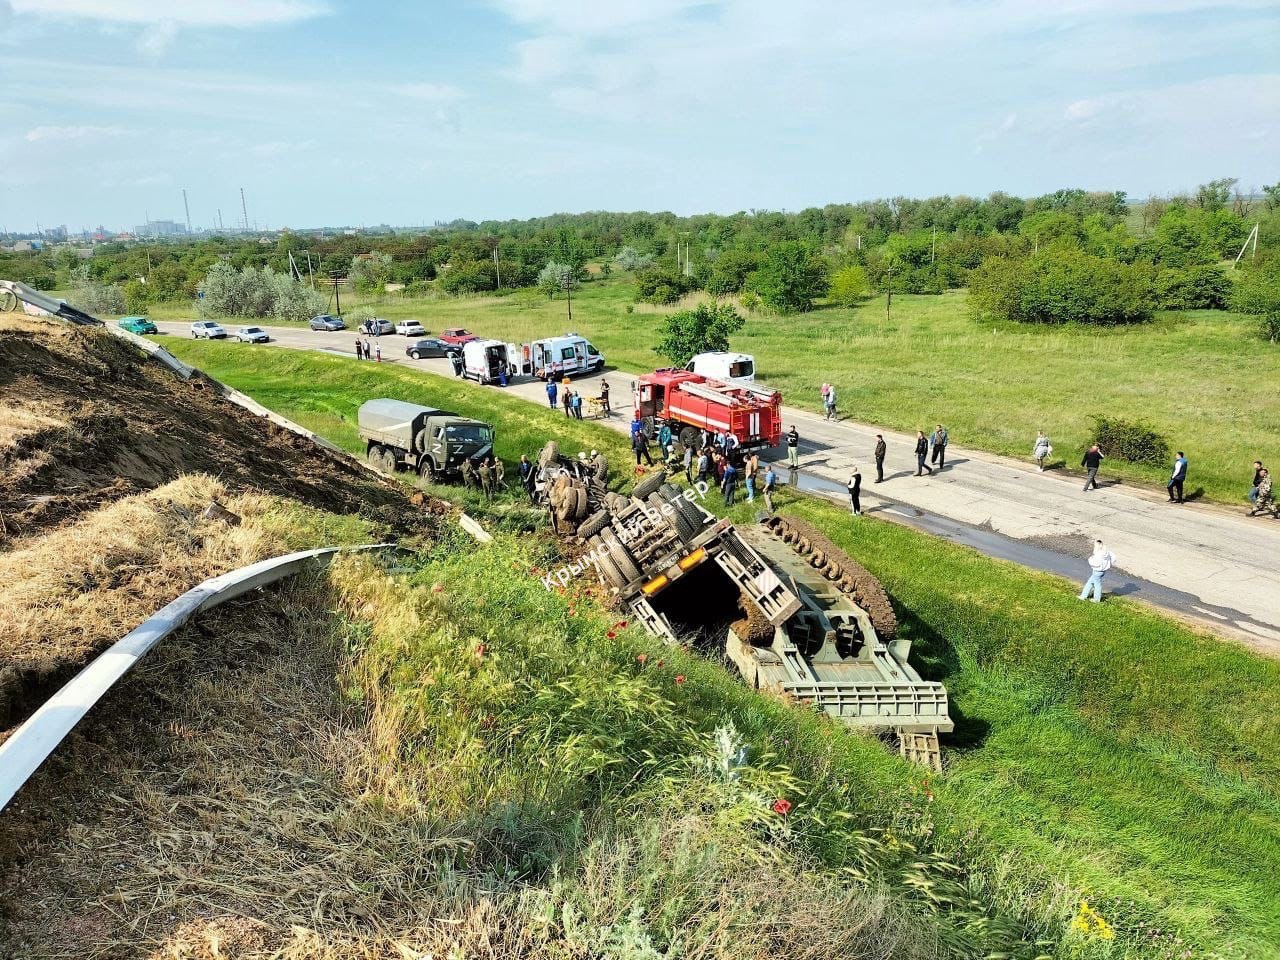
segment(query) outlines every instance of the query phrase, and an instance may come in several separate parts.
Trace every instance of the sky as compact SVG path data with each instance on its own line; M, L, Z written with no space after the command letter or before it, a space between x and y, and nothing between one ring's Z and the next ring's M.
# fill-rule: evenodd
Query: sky
M131 227L149 217L184 220L181 190L187 188L194 227L241 222L239 188L244 187L250 224L263 228L521 218L565 211L667 209L679 213L783 210L891 196L1038 194L1064 187L1123 190L1136 197L1188 190L1213 177L1236 176L1245 189L1280 180L1280 0L483 0L467 3L389 0L0 0L0 230L29 230L40 225Z

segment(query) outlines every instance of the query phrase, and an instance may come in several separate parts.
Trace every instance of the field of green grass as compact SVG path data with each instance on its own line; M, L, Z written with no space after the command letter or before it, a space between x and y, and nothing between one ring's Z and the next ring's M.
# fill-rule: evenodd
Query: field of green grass
M854 309L826 308L790 317L752 315L731 346L756 356L760 378L781 390L786 403L817 411L819 385L826 380L837 386L842 414L858 421L909 432L945 422L955 443L1028 460L1037 429L1044 429L1054 442L1055 459L1077 469L1096 415L1146 421L1191 459L1187 490L1220 502L1242 502L1255 458L1280 460L1280 446L1272 426L1280 412L1280 350L1259 340L1247 318L1221 311L1165 312L1147 325L1118 329L1049 328L975 321L968 313L964 290L938 296L897 296L887 321L882 298ZM665 310L633 303L633 286L623 277L587 283L575 297L572 325L563 298L551 301L533 291L474 298L409 299L398 296L344 299L344 309L367 307L390 319L417 317L431 330L462 325L484 335L517 342L574 329L589 338L619 370L638 372L662 362L652 350ZM1162 486L1168 474L1164 467L1129 465L1111 458L1103 473ZM163 305L152 312L158 319L190 317L190 305Z
M679 701L705 724L729 718L750 742L766 745L796 776L805 817L801 838L829 866L847 865L848 847L827 843L826 827L834 810L881 845L905 844L914 861L953 863L964 868L963 888L1019 930L1048 938L1047 953L1060 957L1280 958L1280 701L1280 664L1199 634L1119 598L1097 607L1074 600L1075 584L986 558L964 548L784 491L781 506L814 522L886 582L922 673L946 682L958 730L943 741L947 771L930 778L870 742L738 688L717 665L669 652L696 685ZM419 371L293 352L250 355L219 343L174 341L173 352L341 444L355 450L354 410L368 397L389 396L443 406L497 423L499 453L509 461L555 437L566 447L596 447L625 464L625 439L597 423L580 423L493 390L474 389ZM515 609L542 591L535 576L504 578L523 599L495 596L493 609ZM985 921L950 901L934 905L967 938ZM914 884L891 856L876 869L893 890ZM1080 918L1082 898L1106 920L1107 928ZM751 508L741 504L731 513L738 522L750 522ZM623 748L603 740L604 756ZM613 760L626 771L635 757Z

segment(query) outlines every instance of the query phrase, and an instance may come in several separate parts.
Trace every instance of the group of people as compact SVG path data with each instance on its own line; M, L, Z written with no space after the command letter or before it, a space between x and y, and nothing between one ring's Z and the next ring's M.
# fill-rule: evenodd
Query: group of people
M505 467L502 461L491 454L474 464L469 458L462 462L461 475L464 487L479 487L487 499L491 499L498 490L505 489ZM522 464L528 461L522 456Z
M1270 512L1280 516L1280 508L1277 508L1273 493L1272 480L1269 470L1260 459L1253 462L1254 474L1251 488L1248 495L1251 506L1249 516Z
M582 420L583 416L582 410L583 398L581 393L571 389L571 379L566 375L559 385L555 380L548 380L545 390L550 409L556 409L558 401L566 416ZM600 392L597 398L602 416L609 417L611 413L609 396L610 388L607 380L601 380ZM564 388L562 393L560 386Z
M357 338L355 342L355 350L357 359L364 360L368 360L372 359L381 362L382 357L380 344L376 343L371 346L367 339Z

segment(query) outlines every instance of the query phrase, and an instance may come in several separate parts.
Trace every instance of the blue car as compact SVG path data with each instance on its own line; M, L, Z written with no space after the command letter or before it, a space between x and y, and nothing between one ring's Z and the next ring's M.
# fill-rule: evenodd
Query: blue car
M117 324L119 328L138 335L159 333L157 326L145 316L128 316L120 319Z

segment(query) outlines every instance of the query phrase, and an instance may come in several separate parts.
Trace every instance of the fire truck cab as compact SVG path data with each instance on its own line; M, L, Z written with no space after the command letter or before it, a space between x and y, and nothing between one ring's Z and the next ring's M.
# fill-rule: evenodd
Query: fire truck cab
M664 368L640 377L636 385L635 408L641 419L657 428L666 422L685 446L697 445L700 431L715 433L727 431L735 437L741 449L776 447L781 438L781 397L779 393L750 385L714 380L689 371Z

